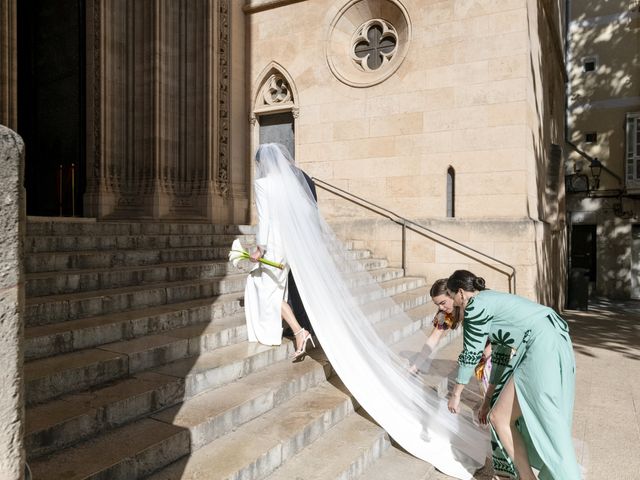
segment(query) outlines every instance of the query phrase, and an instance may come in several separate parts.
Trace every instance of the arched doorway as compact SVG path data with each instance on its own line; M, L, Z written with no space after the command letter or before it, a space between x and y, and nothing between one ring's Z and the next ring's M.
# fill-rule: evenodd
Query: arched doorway
M274 142L284 144L295 158L296 143L295 136L298 113L297 101L298 97L293 81L284 68L273 61L260 75L258 85L255 90L253 114L251 118L253 129L252 134L253 152L259 144Z
M85 18L85 2L81 0L65 0L57 2L17 2L18 78L18 119L17 130L25 142L25 185L27 196L27 211L28 215L63 216L82 216L82 199L85 187L85 39L86 35Z

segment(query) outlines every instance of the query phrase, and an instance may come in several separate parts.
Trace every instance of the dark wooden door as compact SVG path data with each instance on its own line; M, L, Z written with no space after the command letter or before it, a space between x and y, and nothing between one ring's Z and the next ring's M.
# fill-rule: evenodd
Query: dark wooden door
M259 138L260 144L269 143L279 143L285 146L289 151L295 160L295 153L294 120L291 112L285 112L275 114L263 115L259 116L260 134Z

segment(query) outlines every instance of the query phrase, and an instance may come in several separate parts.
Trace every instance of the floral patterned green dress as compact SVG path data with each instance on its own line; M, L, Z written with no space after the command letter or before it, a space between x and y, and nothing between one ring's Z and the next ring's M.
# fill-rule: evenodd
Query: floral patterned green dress
M471 299L465 308L464 325L464 346L458 360L459 365L457 383L467 384L480 359L487 339L492 343L492 367L490 383L497 385L490 404L493 408L507 380L513 379L522 414L516 425L523 437L532 467L540 470L539 480L580 480L580 472L573 445L571 431L575 381L575 361L567 324L555 311L550 308L514 295L485 289ZM493 464L497 474L517 477L513 463L506 453L492 427Z

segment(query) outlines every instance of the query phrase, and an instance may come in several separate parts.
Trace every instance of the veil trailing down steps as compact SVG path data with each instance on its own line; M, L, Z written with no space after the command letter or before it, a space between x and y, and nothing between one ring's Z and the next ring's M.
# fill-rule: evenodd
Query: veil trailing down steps
M461 415L451 415L446 407L446 401L438 397L435 391L407 372L407 362L387 345L375 325L382 320L393 316L394 322L405 322L408 326L413 322L375 283L361 264L351 259L348 252L322 217L307 183L285 148L277 144L263 144L256 154L256 176L266 188L272 228L277 228L282 245L276 247L286 253L286 260L294 273L299 292L318 339L333 368L364 409L409 453L430 463L447 475L464 480L471 479L475 471L484 465L489 449L489 434ZM369 298L377 298L373 307L360 302L364 288Z

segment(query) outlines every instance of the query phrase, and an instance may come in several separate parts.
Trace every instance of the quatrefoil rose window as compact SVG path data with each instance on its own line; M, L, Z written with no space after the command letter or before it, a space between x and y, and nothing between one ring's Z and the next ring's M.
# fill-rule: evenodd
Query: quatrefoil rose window
M393 26L381 19L373 19L365 23L356 30L352 42L352 58L357 65L364 71L373 71L380 68L392 59L397 50L398 36Z
M363 88L374 86L382 82L394 74L401 65L408 52L411 39L411 25L408 13L401 0L349 0L337 13L329 25L325 50L328 67L337 79L349 86Z

